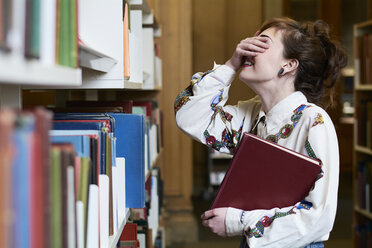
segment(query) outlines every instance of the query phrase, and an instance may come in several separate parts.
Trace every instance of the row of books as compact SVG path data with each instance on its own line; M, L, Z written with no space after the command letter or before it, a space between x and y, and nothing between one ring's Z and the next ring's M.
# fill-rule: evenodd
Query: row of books
M121 241L131 241L132 245L136 244L139 246L128 246L131 247L150 248L154 246L159 247L164 244L164 236L163 229L159 226L162 207L163 197L163 181L160 174L160 169L161 168L157 167L152 170L152 175L147 179L145 189L146 187L146 203L144 208L132 208L129 220L130 220L132 227L131 229L126 226L121 236ZM130 239L125 229L130 229L132 234ZM133 230L134 227L137 230ZM138 240L138 243L135 241Z
M145 4L146 1L112 1L108 2L84 0L79 0L79 39L83 44L112 58L117 62L113 68L103 75L89 71L86 81L93 84L98 79L100 80L125 79L132 83L141 84L143 89L149 89L160 88L162 83L162 64L159 46L160 42L156 37L157 33L156 28L154 28L154 16L150 13L144 13L136 4ZM107 18L97 18L97 16L104 16Z
M16 57L23 57L35 59L39 59L44 64L49 65L53 65L57 64L72 67L77 67L78 63L78 40L77 36L78 32L77 17L77 0L0 0L0 46L2 50L9 51Z
M155 242L152 242L152 230L147 228L141 223L137 221L136 223L127 223L120 238L120 241L117 247L120 248L161 248L165 247L165 233L164 228L160 228L157 232Z
M358 162L357 167L357 179L356 183L357 183L356 187L355 187L357 191L356 194L357 199L357 203L360 209L364 209L370 212L372 211L372 193L371 189L372 183L372 160L362 160Z
M356 107L356 120L357 118L356 124L358 132L357 133L356 141L357 145L365 147L372 149L372 100L370 99L365 99L360 101Z
M354 52L355 54L356 84L361 84L363 85L368 84L372 84L372 76L371 72L372 66L372 34L365 34L360 36L355 37L355 41L353 41L357 43L357 48Z
M49 111L38 110L33 112L26 112L18 115L11 111L2 111L0 115L2 136L0 145L1 163L8 171L3 172L4 179L1 189L4 196L12 199L12 201L4 201L0 211L7 216L14 216L14 219L2 219L4 239L0 241L5 245L1 247L71 247L77 244L80 247L107 247L110 235L114 234L124 219L125 208L143 208L145 204L145 169L149 170L152 160L148 159L155 157L152 152L158 153L160 144L156 132L150 133L149 125L156 126L155 117L151 118L144 115L120 113L55 113L53 122ZM155 149L148 149L150 137L155 133ZM22 233L22 239L10 238L12 233ZM155 180L153 176L147 176L151 180ZM54 129L47 133L50 128Z
M372 222L371 220L367 220L363 222L365 223L361 223L356 226L355 229L354 247L357 248L367 248L372 247Z

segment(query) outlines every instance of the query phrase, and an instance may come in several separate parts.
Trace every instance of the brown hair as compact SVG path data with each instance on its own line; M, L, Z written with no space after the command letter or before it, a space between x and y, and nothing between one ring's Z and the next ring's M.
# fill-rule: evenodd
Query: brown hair
M296 59L300 62L297 70L294 84L297 91L301 91L307 98L309 102L321 105L324 99L325 89L331 89L337 81L341 73L341 69L347 65L347 58L346 54L338 43L330 38L328 24L320 20L313 22L309 22L301 23L289 18L274 18L265 22L260 29L259 33L269 28L273 27L283 32L284 57L288 59ZM333 103L333 91L331 90L329 94L330 103Z

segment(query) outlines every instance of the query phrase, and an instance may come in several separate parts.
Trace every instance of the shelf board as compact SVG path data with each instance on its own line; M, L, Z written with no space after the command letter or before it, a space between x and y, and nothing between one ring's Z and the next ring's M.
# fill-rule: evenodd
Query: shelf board
M366 147L360 146L355 146L355 151L366 154L371 155L372 155L372 149Z
M221 153L216 153L212 152L210 155L211 158L214 159L232 159L233 157L233 155Z
M364 216L365 217L366 217L370 219L372 219L372 213L364 209L361 209L357 206L355 206L354 209L354 211Z
M355 118L353 117L341 117L340 120L341 123L346 124L354 124L355 122Z
M126 209L125 218L123 220L120 224L118 228L117 233L109 237L109 247L112 248L116 248L121 235L125 225L128 219L130 214L130 211L127 207Z
M370 85L357 85L355 86L355 90L360 91L372 91L372 84L368 84Z
M128 80L124 80L124 88L127 89L142 89L143 83L141 82L132 82Z
M108 72L116 63L117 65L117 60L96 50L85 45L81 43L79 45L79 50L80 66L83 67L98 71L104 72Z
M354 25L355 28L363 28L368 27L372 25L372 20L370 20L360 23Z
M80 68L72 68L64 66L55 65L49 66L43 64L37 60L27 60L9 55L0 55L0 82L3 84L8 84L42 86L80 86L82 83L82 73Z

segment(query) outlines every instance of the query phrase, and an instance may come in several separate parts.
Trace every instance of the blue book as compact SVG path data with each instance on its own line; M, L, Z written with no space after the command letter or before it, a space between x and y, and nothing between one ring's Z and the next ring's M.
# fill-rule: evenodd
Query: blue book
M125 157L125 167L126 199L126 208L143 208L145 205L145 185L144 178L145 180L144 169L144 144L145 120L143 116L134 114L114 113L109 113L109 115L113 117L115 121L116 152L116 157Z
M30 192L29 190L31 185L30 178L31 154L32 144L30 143L32 134L34 130L35 118L29 115L23 115L18 117L17 122L17 127L14 133L13 138L17 153L14 157L14 160L12 168L13 194L12 196L13 200L14 217L13 234L13 247L17 248L30 247L30 238L29 234L30 226Z
M79 122L74 121L76 122L62 121L64 122L53 122L53 129L56 130L71 130L71 131L75 130L74 135L98 135L99 137L100 165L100 174L106 174L106 156L107 158L106 149L106 143L107 135L106 131L104 131L105 124L102 122L91 122L87 121ZM88 132L90 131L95 131L93 132ZM80 132L83 131L85 132Z
M69 131L63 130L65 131L57 131L51 130L49 133L51 137L51 142L54 143L70 143L73 145L78 157L90 157L90 141L89 136L82 136L82 134L73 134Z
M100 120L108 122L110 125L110 132L114 132L114 119L106 113L55 113L54 117L52 118L55 120Z

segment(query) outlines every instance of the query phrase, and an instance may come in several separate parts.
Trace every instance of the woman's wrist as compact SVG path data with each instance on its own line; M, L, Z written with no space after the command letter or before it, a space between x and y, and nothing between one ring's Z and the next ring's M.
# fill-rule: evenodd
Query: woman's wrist
M227 66L231 68L236 72L238 71L240 67L238 68L235 66L234 65L231 60L230 58L225 64Z

